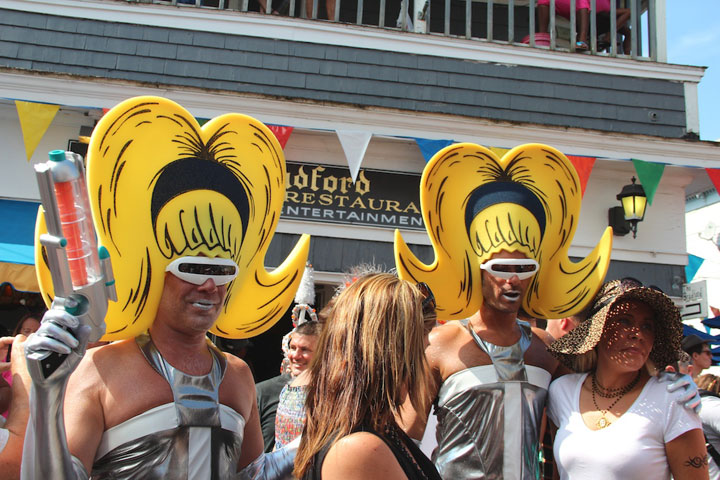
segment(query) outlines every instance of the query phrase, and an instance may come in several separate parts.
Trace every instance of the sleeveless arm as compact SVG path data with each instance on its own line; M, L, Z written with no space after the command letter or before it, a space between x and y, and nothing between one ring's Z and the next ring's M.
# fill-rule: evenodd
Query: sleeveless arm
M708 472L707 455L704 436L701 429L693 429L685 433L665 444L666 454L672 475L675 480L704 480L708 479Z
M24 356L24 350L25 336L19 335L14 338L11 353L11 369L13 381L11 389L11 408L3 429L0 429L0 436L4 434L6 443L0 442L0 472L0 478L15 478L19 476L23 445L29 414L29 395L31 380L27 371Z
M27 341L25 351L28 370L33 382L30 400L30 419L26 434L21 471L21 479L28 480L44 478L63 479L88 479L88 474L80 463L70 455L65 430L63 414L63 404L68 378L75 369L84 355L91 327L80 325L79 320L62 310L51 309L45 314L40 329ZM66 355L55 369L48 370L45 365L52 357L47 357L47 353Z
M429 368L428 391L428 396L431 401L426 406L425 411L420 411L412 404L411 399L407 395L400 409L398 418L395 419L400 428L412 439L417 443L422 440L426 429L432 404L437 398L441 386L443 382L440 366L448 336L445 329L441 328L434 328L429 335L429 343L426 348L425 353Z

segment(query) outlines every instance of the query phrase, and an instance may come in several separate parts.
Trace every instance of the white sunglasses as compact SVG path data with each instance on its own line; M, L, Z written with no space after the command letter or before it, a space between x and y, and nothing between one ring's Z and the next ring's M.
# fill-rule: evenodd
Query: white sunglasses
M173 261L166 267L165 271L170 273L182 280L197 285L201 285L211 278L217 286L224 285L235 279L238 273L238 266L233 260L222 258L215 258L196 256L187 256L178 258Z
M497 278L509 279L516 276L521 280L530 278L536 274L539 267L538 261L530 259L521 259L497 258L481 264L480 268L486 271Z

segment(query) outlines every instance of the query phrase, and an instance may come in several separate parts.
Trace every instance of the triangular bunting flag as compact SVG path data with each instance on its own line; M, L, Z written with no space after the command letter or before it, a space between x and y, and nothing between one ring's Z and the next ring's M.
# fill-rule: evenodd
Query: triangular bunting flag
M202 118L196 117L196 120L200 126L202 126L210 120L207 118Z
M690 254L688 254L688 264L685 268L686 278L686 283L690 283L693 279L704 261L704 259L700 257Z
M267 126L275 135L282 147L284 149L289 138L294 128L289 126L271 125L268 124Z
M665 165L660 163L653 163L635 159L631 159L634 165L640 185L641 183L647 197L648 204L651 205L664 170Z
M370 132L345 130L336 130L339 139L344 151L353 182L355 182L372 134Z
M705 169L715 188L718 193L720 193L720 169L713 169L707 168Z
M418 138L414 138L417 144L420 149L424 159L426 163L433 157L433 155L443 148L444 148L454 143L454 140L434 140Z
M15 103L19 118L24 141L27 159L29 161L59 109L59 105L54 105L22 101L16 100Z
M103 116L111 109L108 108L102 108Z
M571 162L574 166L578 174L581 184L581 190L583 197L585 192L586 186L588 182L590 174L593 168L596 158L594 157L577 156L567 155L567 157Z

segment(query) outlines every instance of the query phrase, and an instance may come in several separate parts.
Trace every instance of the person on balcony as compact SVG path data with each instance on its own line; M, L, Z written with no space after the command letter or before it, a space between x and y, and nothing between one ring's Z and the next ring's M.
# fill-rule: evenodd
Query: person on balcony
M575 44L575 51L589 51L588 38L589 32L590 0L576 0L577 28L577 38ZM621 53L630 54L631 46L631 33L627 23L630 18L630 10L626 8L617 8L617 32L623 35ZM547 34L549 30L549 0L538 0L538 32ZM556 0L555 7L557 13L565 19L570 19L570 0ZM611 10L610 0L596 0L596 12L599 17L608 16ZM598 50L603 50L610 47L610 33L606 31L600 35Z
M274 9L271 1L271 14L276 15L289 15L289 0L280 0ZM333 21L335 20L335 14L336 0L325 0L325 6L328 20ZM306 18L311 19L313 18L312 12L313 8L314 0L305 0ZM257 0L260 7L260 13L267 13L267 0ZM314 18L320 19L320 10L318 7L318 15Z
M335 14L336 0L325 0L325 4L327 17L328 20L333 21L335 20ZM313 10L313 5L315 0L305 0L306 4L306 14L307 18L313 18L312 12ZM317 18L319 18L319 7L318 10L318 14Z

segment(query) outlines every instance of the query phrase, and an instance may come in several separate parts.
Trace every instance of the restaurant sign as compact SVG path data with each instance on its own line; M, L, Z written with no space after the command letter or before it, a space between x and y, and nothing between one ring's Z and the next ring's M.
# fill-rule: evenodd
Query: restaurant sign
M283 207L281 217L287 219L393 228L424 230L420 211L419 192L420 175L367 169L361 169L354 184L347 168L310 164L287 162L286 197Z

